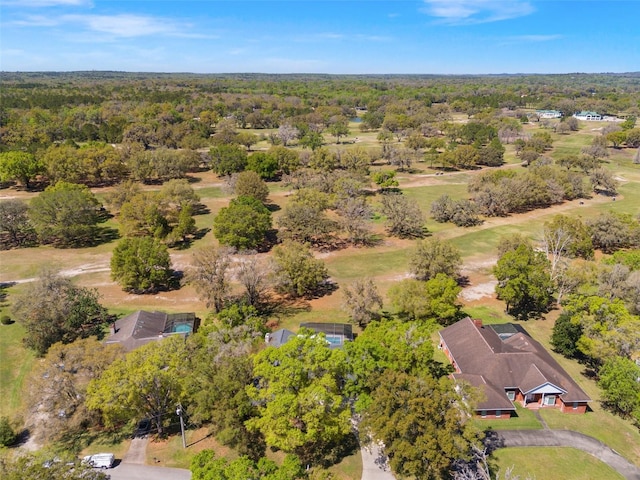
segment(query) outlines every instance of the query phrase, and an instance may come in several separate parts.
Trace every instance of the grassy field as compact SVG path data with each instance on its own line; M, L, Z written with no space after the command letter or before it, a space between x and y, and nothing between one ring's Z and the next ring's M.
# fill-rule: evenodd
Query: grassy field
M495 469L502 473L500 478L504 478L504 472L511 467L513 475L518 475L523 479L528 478L541 480L549 478L567 480L620 480L625 478L606 465L585 452L571 448L555 447L517 447L497 450L493 456Z
M0 416L6 416L13 418L20 409L21 403L22 386L26 377L31 370L34 361L34 357L33 353L23 347L22 340L24 333L23 327L19 323L14 323L10 325L0 325L0 391L2 394L2 402L0 402Z
M539 237L543 223L559 213L589 218L608 210L638 215L640 203L640 167L632 164L630 151L611 150L612 155L604 164L621 182L617 199L595 195L581 204L577 201L503 218L489 218L481 225L466 229L447 224L438 224L428 217L426 225L431 234L448 239L461 250L471 287L491 281L491 267L495 261L496 246L501 237L521 233L535 239ZM78 284L98 289L104 303L114 314L123 315L139 309L195 312L204 318L208 311L191 286L186 286L177 291L148 295L130 295L122 291L109 277L109 260L116 241L85 249L59 249L43 247L0 252L0 282L25 281L36 277L41 266L52 266L70 275ZM372 247L349 248L316 254L326 262L332 280L341 286L363 277L374 278L383 296L391 285L408 276L408 257L416 241L391 238L384 235L384 219L379 215L372 225L380 241ZM562 415L545 409L542 415L551 428L570 428L598 438L640 466L640 435L637 428L603 410L598 402L599 391L593 380L585 376L582 365L553 354L559 362L594 400L591 412L583 416ZM501 467L517 464L516 473L532 473L542 479L547 466L563 474L554 478L619 478L604 470L605 466L568 449L560 456L542 449L506 449L496 453L496 460ZM20 410L20 391L34 361L33 355L23 348L21 341L24 332L18 324L0 326L0 388L6 399L0 406L0 415L17 416ZM427 215L432 201L445 193L455 200L468 197L466 182L480 171L449 172L437 176L427 163L417 162L412 173L400 172L398 178L405 195L418 203ZM342 297L339 288L328 296L284 305L272 318L282 327L296 330L302 321L347 321L347 316L341 305ZM215 448L222 455L233 457L234 452L225 450L203 431L189 432L192 445L186 453L182 450L179 437L173 437L166 442L151 442L148 452L150 465L187 466L192 453L203 448ZM222 181L210 172L202 172L194 175L192 184L209 212L196 217L197 226L203 229L211 227L215 214L230 200ZM555 158L577 153L591 142L601 124L583 124L580 130L569 135L553 135L555 143L550 155ZM488 323L514 321L504 313L504 306L491 296L464 303L464 312ZM347 149L354 145L378 149L377 132L360 132L357 123L351 122L352 130L345 143L338 145L328 138L330 149ZM552 312L544 319L520 324L547 348L556 312ZM215 242L211 231L194 243L189 250L171 250L174 268L182 270L190 264L193 251ZM489 421L480 423L486 428L540 428L540 424L528 410L518 411L518 419L507 422ZM338 479L360 478L361 467L358 453L333 469ZM270 200L282 208L288 201L288 189L279 183L270 183ZM562 458L574 465L589 465L585 472L604 472L593 477L573 476L565 471ZM507 168L521 169L512 145L507 146ZM24 291L26 283L19 283L7 289L9 304L12 297ZM270 144L262 140L253 150L267 150ZM526 125L530 133L538 129L538 125ZM91 452L103 446L98 443L86 451ZM107 225L112 228L118 228L113 218ZM19 192L24 199L33 195ZM104 196L106 189L95 191ZM387 165L374 168L391 169ZM439 351L436 358L444 360Z

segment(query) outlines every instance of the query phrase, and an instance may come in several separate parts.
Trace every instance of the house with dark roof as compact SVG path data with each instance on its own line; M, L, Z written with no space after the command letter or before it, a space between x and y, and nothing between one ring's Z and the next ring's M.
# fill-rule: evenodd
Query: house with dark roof
M187 313L169 314L157 311L152 312L138 311L115 321L110 328L110 335L105 339L106 344L116 343L121 344L125 351L130 351L152 341L158 341L168 336L179 335L186 336L197 331L199 320L194 313Z
M288 341L290 337L294 336L295 333L287 329L280 329L273 332L269 332L265 334L265 343L269 346L279 347Z
M479 403L476 411L479 416L485 418L509 418L515 410L514 401L529 409L556 408L565 413L584 413L591 399L587 395L541 344L532 339L521 327L512 324L492 325L483 325L481 321L468 317L440 331L440 347L451 362L455 371L452 375L455 380L465 381L482 390L485 398Z

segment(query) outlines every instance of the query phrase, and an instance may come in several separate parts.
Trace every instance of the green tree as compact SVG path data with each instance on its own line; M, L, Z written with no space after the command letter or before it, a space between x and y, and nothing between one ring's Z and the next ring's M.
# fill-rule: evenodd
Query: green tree
M298 143L301 147L310 149L313 151L318 150L316 149L321 148L324 142L324 138L320 132L310 130L304 135L300 139Z
M442 240L437 237L432 237L418 241L415 249L412 253L409 261L410 270L419 280L428 280L436 277L436 275L441 273L455 278L459 275L459 271L461 264L461 256L459 250L446 240Z
M136 293L150 293L169 288L174 278L168 248L157 240L146 237L137 237L135 238L126 238L120 241L113 251L111 262L111 278L118 282L125 291Z
M340 118L330 124L328 130L330 134L336 138L336 143L339 144L340 142L340 138L349 135L348 122L346 118Z
M312 253L308 247L300 243L289 241L285 241L284 243L274 248L273 253L275 265L274 273L278 283L278 288L282 291L295 297L308 296L317 293L322 285L328 278L328 272L322 260L314 258Z
M360 335L352 342L346 343L344 347L348 359L349 371L345 387L345 393L355 400L356 410L360 412L369 405L371 392L378 386L381 376L387 369L412 375L420 375L430 373L436 376L442 376L447 371L441 364L433 360L434 349L431 339L433 326L429 324L418 324L414 322L405 322L398 320L385 320L383 321L372 321Z
M232 328L209 326L203 326L198 333L189 338L191 354L187 360L190 374L186 377L190 418L195 422L207 422L216 438L224 444L238 449L240 454L250 456L254 461L265 454L264 440L260 434L246 429L245 422L257 415L257 407L252 402L247 393L247 386L253 382L253 363L249 355L256 350L256 340L262 339L249 326L244 325Z
M399 185L398 181L395 179L396 175L396 171L377 171L372 174L372 179L383 191L386 189L396 187Z
M386 223L387 229L390 234L401 238L412 237L422 238L426 232L424 225L424 216L418 204L400 194L387 193L382 196L381 201L382 212L386 217Z
M591 234L591 239L595 248L600 248L606 253L612 253L616 250L638 244L638 235L640 232L640 223L627 216L615 212L607 211L602 213L597 217L589 220L586 222Z
M634 352L640 351L640 322L638 317L630 313L622 300L617 298L611 299L605 298L595 295L572 295L565 302L562 315L568 316L571 322L581 327L583 333L576 345L579 351L589 360L592 365L600 365L608 359L618 356L630 358Z
M247 132L240 132L236 135L235 142L246 147L249 152L251 150L251 146L257 144L259 141L259 137L253 133Z
M335 221L331 220L324 211L324 205L317 203L313 204L305 201L293 201L286 205L281 215L278 219L278 227L280 227L278 234L280 238L305 243L309 242L317 245L330 243L332 234L337 230L338 226Z
M496 291L499 299L505 301L507 312L526 318L531 315L539 314L547 310L552 300L553 286L549 271L550 267L549 262L542 252L536 252L532 247L523 244L501 256L494 268L494 274L498 281Z
M233 144L223 144L210 148L211 164L211 168L217 175L222 176L242 171L247 167L247 152L237 145Z
M270 347L258 353L254 358L254 374L258 381L257 385L250 385L247 390L251 399L258 404L259 416L246 422L249 428L261 431L268 445L290 453L295 453L306 463L317 463L321 461L328 448L338 443L351 433L349 404L344 401L340 386L345 373L345 353L338 349L330 349L323 334L310 335L303 332L277 348Z
M8 417L0 417L0 447L6 447L11 446L17 441L18 437L12 426L9 421Z
M277 158L264 152L257 152L248 157L247 165L246 169L257 173L263 180L274 180L277 176L279 167Z
M73 247L89 245L95 242L98 230L97 225L100 219L99 214L100 204L96 198L86 186L58 181L56 185L48 187L30 202L29 217L41 242L63 247Z
M285 174L289 174L297 170L300 166L300 158L297 152L283 146L275 145L268 150L267 153L268 157L274 159L277 163L279 171Z
M265 203L269 194L269 189L265 183L256 172L250 171L245 171L237 174L234 184L234 193L238 196L250 196L259 200L263 203Z
M551 339L551 344L555 351L569 358L576 358L581 356L581 352L578 348L578 342L583 334L583 329L578 321L573 321L570 315L563 312L554 323Z
M98 301L99 297L96 291L81 287L74 286L69 279L60 276L50 271L43 271L37 280L28 284L25 288L24 292L17 297L12 308L14 318L24 326L26 331L24 342L26 346L34 350L40 356L45 354L51 345L58 342L70 343L79 338L102 335L102 328L109 319L106 309Z
M345 308L349 313L350 321L364 328L372 321L380 318L380 314L379 310L383 305L382 297L379 294L376 286L372 279L368 278L358 279L349 285L343 288L343 301Z
M392 470L397 476L425 479L433 479L448 478L453 461L469 458L472 446L479 444L479 433L473 426L469 419L473 410L473 399L469 392L459 385L455 389L451 379L444 377L436 379L428 375L412 376L402 372L388 370L380 377L378 387L372 392L372 401L364 413L361 429L370 433L372 438L382 443Z
M165 427L171 420L176 405L184 400L185 388L185 379L188 374L186 358L188 357L184 339L180 336L173 336L158 342L152 342L134 350L121 359L116 360L97 377L91 380L87 387L87 396L86 405L88 409L100 412L106 425L111 428L119 423L141 418L150 418L158 435L162 435Z
M163 239L170 233L171 229L168 221L161 207L159 196L156 192L142 192L135 195L121 206L119 217L121 235L127 237L145 236Z
M243 456L231 462L224 458L216 458L213 450L203 450L192 459L190 468L193 480L244 480L248 479L273 480L294 480L308 477L298 458L293 455L287 455L280 466L265 457L256 461Z
M31 185L31 181L44 172L44 166L33 154L20 151L9 151L0 154L0 182L17 181L28 190Z
M0 249L6 249L14 247L29 246L35 243L36 237L35 232L29 220L28 213L28 207L26 203L20 200L14 199L0 201Z
M631 416L636 422L640 422L640 383L638 380L640 377L640 367L633 360L623 357L612 357L606 361L600 370L598 384L603 389L603 402L610 408L626 417Z
M261 201L253 197L241 196L231 200L229 206L221 209L214 219L214 235L222 244L234 247L238 249L255 249L265 242L267 234L272 227L271 214Z
M434 320L438 323L445 325L452 323L458 318L459 308L456 298L461 290L455 279L443 273L437 273L435 277L426 281L407 279L397 283L389 289L388 296L395 310L408 320L419 321Z

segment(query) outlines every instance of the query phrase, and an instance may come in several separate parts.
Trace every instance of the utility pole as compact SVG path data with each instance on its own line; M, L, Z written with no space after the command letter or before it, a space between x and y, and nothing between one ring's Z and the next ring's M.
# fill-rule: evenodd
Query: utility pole
M176 409L176 414L179 416L181 429L182 439L183 448L187 449L186 448L186 442L184 426L183 415L183 410L181 404L178 404L178 405Z

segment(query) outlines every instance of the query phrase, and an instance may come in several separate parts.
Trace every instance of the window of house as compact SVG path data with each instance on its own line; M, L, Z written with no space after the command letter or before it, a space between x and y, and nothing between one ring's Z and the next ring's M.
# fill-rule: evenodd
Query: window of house
M495 414L496 418L500 418L501 416L501 410L497 410Z
M555 395L546 395L544 399L544 404L548 406L553 406L555 403Z
M486 418L487 414L487 411L486 410L482 410L481 412L481 416L482 418Z
M577 410L578 409L579 403L577 402L573 402L573 410Z
M515 391L507 391L506 393L508 398L510 401L514 401L515 399Z

